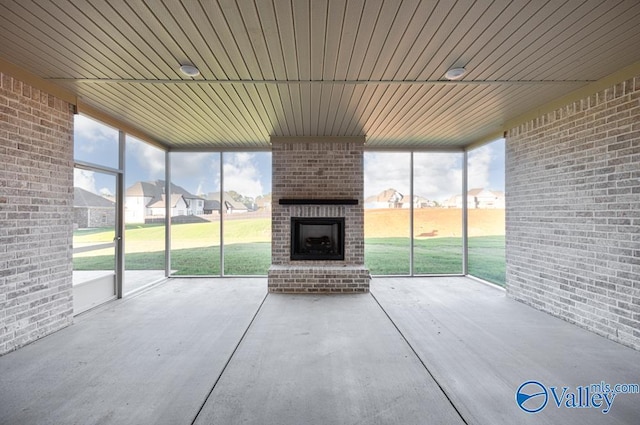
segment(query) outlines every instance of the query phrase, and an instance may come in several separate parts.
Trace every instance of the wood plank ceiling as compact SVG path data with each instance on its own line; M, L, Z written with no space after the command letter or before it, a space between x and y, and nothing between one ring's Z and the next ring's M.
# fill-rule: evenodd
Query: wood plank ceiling
M173 149L268 148L269 136L366 136L368 146L382 148L432 147L456 149L498 133L505 122L640 60L640 0L479 0L475 1L361 0L64 0L0 0L0 57L74 92L82 101L144 132L154 139ZM469 71L460 82L445 82L444 73L453 66L464 66ZM186 62L197 66L202 74L193 78L182 75L177 68Z

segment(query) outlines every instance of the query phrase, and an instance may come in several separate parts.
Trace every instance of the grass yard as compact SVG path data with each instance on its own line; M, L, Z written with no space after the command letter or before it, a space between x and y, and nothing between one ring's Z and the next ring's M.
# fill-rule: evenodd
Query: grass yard
M410 253L409 238L365 238L365 264L373 275L382 275L409 274L410 270L409 253Z
M414 274L455 274L462 273L462 242L460 238L434 238L430 239L415 240L414 249ZM468 238L468 270L470 274L501 286L505 286L505 236L484 236ZM373 275L410 274L409 260L410 252L409 238L366 238L365 243L365 263Z
M434 238L432 239L416 239L414 245L414 274L457 274L462 273L462 238ZM410 238L366 238L365 243L365 263L373 275L410 274L409 260L410 252Z
M225 275L266 275L271 264L271 242L256 242L254 243L230 244L225 246L224 255L224 265Z
M266 275L271 262L271 220L267 218L241 219L225 220L224 229L225 251L225 275ZM173 225L171 235L172 246L171 255L171 267L175 275L219 275L220 271L219 222L204 222ZM164 244L165 238L165 226L154 224L148 225L137 224L125 226L125 270L163 270L165 266ZM87 252L74 256L74 270L108 270L114 267L113 249ZM114 233L112 229L87 229L79 230L74 233L74 246L80 246L109 242L113 240Z
M224 238L225 242L224 275L266 275L271 262L270 218L227 220L224 225ZM202 223L180 224L172 226L171 267L175 275L220 275L219 221ZM130 270L164 270L164 225L127 225L125 237L126 248L125 257L125 269ZM414 248L414 274L457 274L462 272L462 238L450 237L434 238L416 238ZM378 237L365 239L365 263L373 275L405 275L410 273L409 257L410 253L409 238ZM499 285L504 285L505 273L504 236L480 236L469 238L469 273ZM114 257L107 252L93 251L74 256L74 270L113 270ZM113 229L78 230L74 235L74 244L84 245L112 241Z
M505 286L505 275L506 271L505 252L505 236L485 236L481 237L472 237L468 239L468 272L472 275L483 279L501 286Z

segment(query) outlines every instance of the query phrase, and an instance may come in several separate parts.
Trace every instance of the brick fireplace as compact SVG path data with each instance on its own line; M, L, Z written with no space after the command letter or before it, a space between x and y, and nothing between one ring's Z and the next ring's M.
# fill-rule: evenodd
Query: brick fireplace
M268 288L270 292L296 293L368 293L370 274L364 263L363 157L364 137L272 137L272 263L268 275Z

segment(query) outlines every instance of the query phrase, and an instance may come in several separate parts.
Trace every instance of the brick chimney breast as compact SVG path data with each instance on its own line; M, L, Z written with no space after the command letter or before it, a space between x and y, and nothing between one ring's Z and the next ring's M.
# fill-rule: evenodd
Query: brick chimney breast
M363 204L364 182L363 159L364 137L271 137L272 149L272 263L268 275L268 292L295 293L365 293L369 291L370 274L364 263L364 208ZM344 260L306 260L292 259L291 246L292 218L344 218Z

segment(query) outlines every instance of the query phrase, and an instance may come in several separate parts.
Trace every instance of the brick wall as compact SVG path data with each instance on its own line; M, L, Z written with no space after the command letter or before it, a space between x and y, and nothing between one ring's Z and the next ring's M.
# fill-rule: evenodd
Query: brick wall
M640 77L619 84L531 121L509 131L506 146L506 181L507 201L506 220L507 284L509 296L629 346L640 349Z
M363 197L364 183L363 156L364 138L272 138L272 265L269 272L269 291L274 292L368 292L370 278L368 270L364 266L364 220ZM345 259L341 261L291 261L290 256L290 243L291 217L345 217ZM302 199L357 199L358 205L279 205L278 201L283 198Z
M71 250L72 238L73 154L73 112L70 105L6 75L0 74L0 355L13 350L70 324L73 315Z

